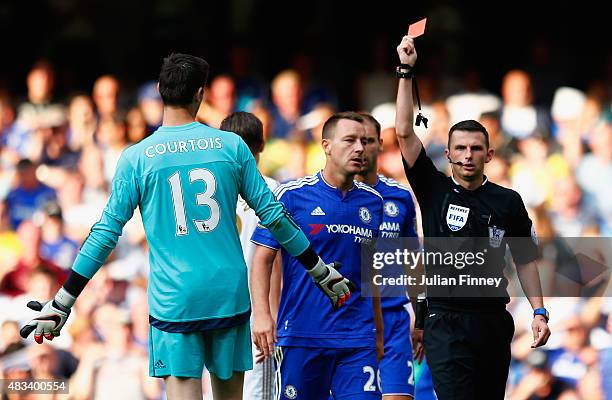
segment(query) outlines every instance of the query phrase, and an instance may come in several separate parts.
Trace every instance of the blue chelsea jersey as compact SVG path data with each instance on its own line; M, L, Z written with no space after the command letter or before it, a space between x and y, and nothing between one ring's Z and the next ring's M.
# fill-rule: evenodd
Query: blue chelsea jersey
M391 239L399 238L415 238L414 242L402 240L402 244L408 243L411 248L418 248L418 243L416 231L416 214L414 202L409 189L396 181L379 174L377 184L372 187L383 197L384 204L383 211L383 221L380 227L380 237L378 251L396 251L394 246L400 242ZM381 306L385 309L397 307L401 307L408 303L409 299L406 295L398 296L398 288L388 288L384 286L381 289Z
M358 288L347 303L337 311L333 311L330 302L314 284L307 272L294 257L282 249L283 283L278 318L278 343L282 346L292 346L338 348L375 347L375 328L373 316L372 299L361 296L361 281L369 278L361 276L361 255L362 245L375 241L382 221L383 200L381 196L370 186L358 182L343 196L342 191L326 183L320 172L279 186L275 192L279 201L283 203L295 221L306 234L314 249L326 262L338 261L342 263L341 274L353 282ZM279 250L279 245L265 228L257 227L251 240L256 244Z

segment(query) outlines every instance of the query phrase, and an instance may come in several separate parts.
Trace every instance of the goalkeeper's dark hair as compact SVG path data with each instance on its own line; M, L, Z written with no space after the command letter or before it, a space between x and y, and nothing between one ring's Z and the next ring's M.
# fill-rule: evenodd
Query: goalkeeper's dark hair
M233 132L239 135L247 145L253 155L260 153L263 149L264 144L263 125L261 121L253 114L246 112L234 112L225 118L220 125L220 129L226 131Z
M180 106L186 106L192 104L198 89L205 86L208 78L209 70L209 65L204 59L191 55L178 53L174 53L164 58L159 76L159 92L165 105Z

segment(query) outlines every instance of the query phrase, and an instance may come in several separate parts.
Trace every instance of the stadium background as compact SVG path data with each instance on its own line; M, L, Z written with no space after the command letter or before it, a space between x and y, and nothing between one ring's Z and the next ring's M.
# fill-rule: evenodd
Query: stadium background
M72 376L72 398L158 398L164 394L159 382L146 378L146 248L138 222L132 223L117 250L79 300L65 334L50 345L25 347L17 335L17 326L29 319L24 307L26 299L50 297L56 291L55 280L62 276L104 203L116 160L122 148L151 131L160 112L159 101L150 82L156 79L162 57L175 50L203 56L211 65L210 101L199 113L203 121L215 126L230 109L254 111L266 122L269 144L262 158L261 169L283 181L315 171L322 162L316 139L323 121L334 110L358 109L372 111L386 129L386 145L381 161L383 171L404 182L399 154L392 141L395 47L410 22L427 15L427 34L417 40L419 85L430 130L419 132L442 169L448 167L441 155L449 125L458 118L480 118L494 134L498 157L486 171L492 181L517 189L526 201L546 248L556 251L555 236L612 236L612 130L611 125L612 53L606 39L607 15L586 3L517 2L483 7L477 2L434 1L416 5L383 0L375 3L312 1L300 4L252 0L226 2L166 1L57 1L5 2L0 5L0 35L3 39L0 67L0 239L0 306L2 369L4 376L19 376L32 366L35 377ZM612 398L612 302L607 298L584 299L548 298L553 336L544 353L528 351L530 310L524 299L515 299L510 306L517 324L508 394L511 399L528 398ZM14 195L29 180L41 180L52 189L38 189L35 196ZM504 111L523 116L532 123L516 126L504 119ZM35 199L43 207L37 212L25 206L26 223L13 214ZM102 79L94 96L94 84L103 74L115 77ZM54 85L46 86L48 76L54 76ZM18 160L32 159L34 168ZM57 205L42 200L56 197Z

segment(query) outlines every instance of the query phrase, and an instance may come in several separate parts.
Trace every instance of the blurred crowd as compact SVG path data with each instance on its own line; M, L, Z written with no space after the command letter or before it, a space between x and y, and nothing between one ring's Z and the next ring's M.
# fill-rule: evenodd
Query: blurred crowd
M54 397L77 399L162 399L164 390L162 381L148 377L147 345L148 321L146 294L148 267L148 247L138 212L128 224L116 250L78 299L61 337L38 346L20 339L19 329L35 313L24 306L30 300L49 300L66 277L81 244L100 215L109 194L108 190L119 156L125 148L151 134L161 123L163 107L155 82L147 82L135 90L125 90L119 78L105 74L94 81L91 91L75 93L66 99L55 98L55 67L45 60L35 63L27 76L26 98L0 90L0 378L69 378L71 394ZM498 93L488 93L472 78L450 85L425 75L418 77L424 114L429 118L429 129L415 128L439 169L450 170L444 153L449 126L462 119L478 119L488 130L496 155L485 169L490 181L517 190L525 201L544 247L559 252L557 237L612 237L612 114L609 82L594 82L585 90L558 85L551 104L535 104L534 82L528 71L512 70L505 74ZM239 110L252 112L263 121L267 142L259 163L262 173L283 181L321 170L326 160L320 146L323 122L339 108L335 88L317 81L309 56L297 56L292 69L282 70L268 83L239 68L212 78L197 119L216 128L229 113ZM560 297L547 299L553 334L548 345L540 352L529 349L531 313L527 300L516 297L509 306L516 324L508 399L612 399L612 300L606 297ZM357 109L370 112L382 125L383 151L380 160L380 172L407 184L394 131L396 79L392 69L382 67L363 75L356 83ZM28 398L13 395L3 398Z

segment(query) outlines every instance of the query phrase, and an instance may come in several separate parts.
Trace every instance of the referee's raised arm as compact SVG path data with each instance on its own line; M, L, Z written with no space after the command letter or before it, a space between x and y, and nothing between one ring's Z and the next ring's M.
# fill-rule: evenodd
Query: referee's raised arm
M399 78L399 82L396 106L396 131L402 155L408 167L412 167L418 156L423 146L421 141L416 135L413 128L413 104L412 85L413 67L415 66L417 55L413 39L408 36L404 36L397 48L400 64L397 69L397 74Z

